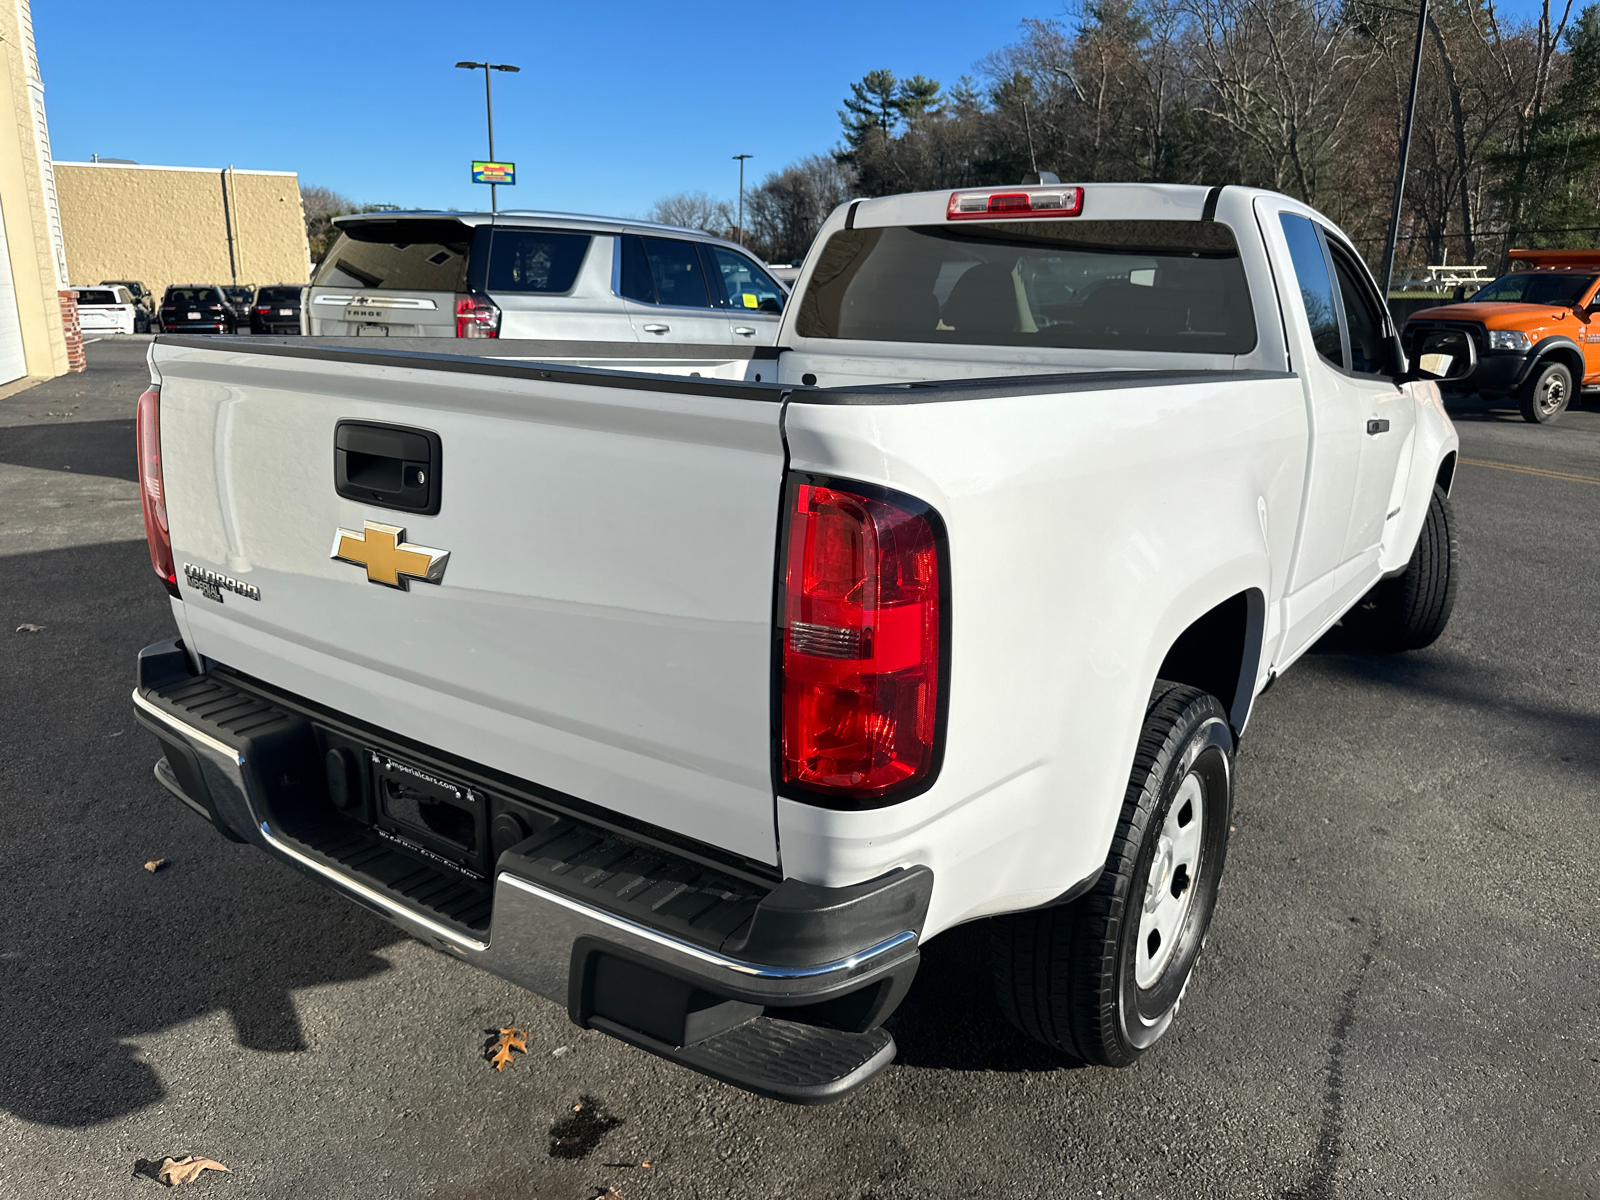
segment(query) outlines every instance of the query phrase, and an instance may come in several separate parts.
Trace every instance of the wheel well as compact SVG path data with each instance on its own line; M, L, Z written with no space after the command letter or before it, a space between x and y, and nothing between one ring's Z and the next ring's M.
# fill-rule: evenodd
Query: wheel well
M1436 485L1448 495L1450 494L1457 462L1457 454L1453 452L1445 457L1438 470L1436 477Z
M1216 697L1226 707L1236 737L1242 731L1253 699L1254 683L1261 649L1265 598L1255 588L1233 595L1195 620L1182 632L1167 653L1158 672L1159 678L1196 687Z
M1534 363L1528 374L1529 379L1536 377L1544 362L1552 360L1559 361L1572 372L1573 384L1575 388L1581 388L1584 374L1584 361L1581 352L1575 348L1567 345L1560 345L1550 350Z

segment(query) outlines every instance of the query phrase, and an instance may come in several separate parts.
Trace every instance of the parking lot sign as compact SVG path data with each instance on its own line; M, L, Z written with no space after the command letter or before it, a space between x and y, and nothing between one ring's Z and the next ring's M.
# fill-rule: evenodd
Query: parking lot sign
M499 162L473 160L472 165L472 181L476 183L496 185L515 185L515 164L511 162Z

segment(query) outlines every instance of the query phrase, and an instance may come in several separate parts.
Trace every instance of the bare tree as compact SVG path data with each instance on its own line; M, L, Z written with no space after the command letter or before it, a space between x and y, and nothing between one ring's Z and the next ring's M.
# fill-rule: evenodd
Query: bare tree
M649 219L664 224L699 230L721 236L736 237L734 208L729 202L712 198L702 191L675 194L659 200L650 211Z
M815 155L807 157L766 178L747 198L751 247L771 262L790 262L804 256L826 216L847 199L857 179L854 168L831 156Z

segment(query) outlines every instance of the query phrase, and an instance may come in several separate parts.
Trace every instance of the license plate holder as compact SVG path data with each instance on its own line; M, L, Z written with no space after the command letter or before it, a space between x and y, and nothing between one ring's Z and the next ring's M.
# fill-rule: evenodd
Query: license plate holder
M369 750L367 757L372 786L374 827L386 840L435 866L448 868L478 882L488 879L490 848L488 821L488 797L482 792L376 750Z

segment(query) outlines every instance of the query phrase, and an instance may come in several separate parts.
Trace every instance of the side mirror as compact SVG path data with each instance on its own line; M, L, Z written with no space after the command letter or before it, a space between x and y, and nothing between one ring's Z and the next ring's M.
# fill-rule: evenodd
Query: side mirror
M1474 372L1477 365L1477 354L1475 344L1469 334L1460 330L1440 330L1424 334L1416 348L1415 360L1408 377L1443 382L1462 380Z
M1454 304L1463 302L1466 297L1466 290L1465 285L1457 284L1452 291L1450 303Z

